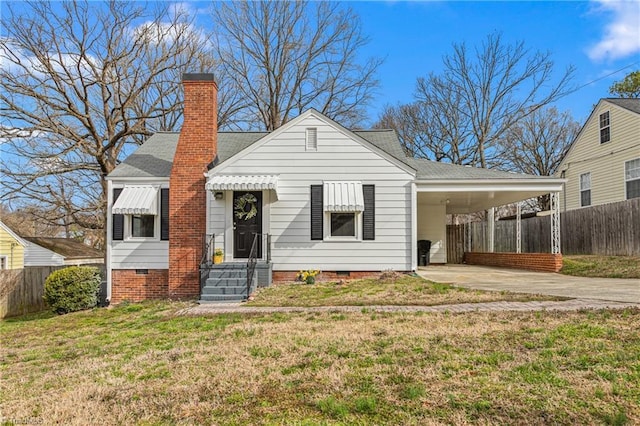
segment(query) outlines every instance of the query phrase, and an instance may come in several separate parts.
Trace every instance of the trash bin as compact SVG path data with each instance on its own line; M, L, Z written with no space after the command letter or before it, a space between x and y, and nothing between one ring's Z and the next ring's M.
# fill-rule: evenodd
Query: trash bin
M429 265L430 261L430 250L432 242L429 240L418 240L417 245L418 243L418 266L425 266Z

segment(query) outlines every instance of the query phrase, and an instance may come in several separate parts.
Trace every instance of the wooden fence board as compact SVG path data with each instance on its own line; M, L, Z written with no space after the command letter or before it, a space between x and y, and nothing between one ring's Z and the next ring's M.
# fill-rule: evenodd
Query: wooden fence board
M570 255L581 254L640 256L640 198L636 199L573 210L561 213L561 253ZM459 247L465 248L464 241L469 232L465 227L471 227L471 243L472 251L487 252L486 223L475 222L461 225L448 225L447 238L447 247L455 245L451 252L447 249L449 263L456 263L463 257L458 251ZM542 216L522 220L522 253L550 253L551 241L550 216ZM495 252L516 252L516 220L495 222ZM449 232L449 227L460 227L454 232Z

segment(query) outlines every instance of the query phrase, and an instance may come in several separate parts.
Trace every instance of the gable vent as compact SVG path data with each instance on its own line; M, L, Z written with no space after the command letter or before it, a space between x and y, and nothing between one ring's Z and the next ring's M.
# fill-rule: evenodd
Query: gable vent
M317 151L317 128L307 128L306 131L306 150L309 151Z

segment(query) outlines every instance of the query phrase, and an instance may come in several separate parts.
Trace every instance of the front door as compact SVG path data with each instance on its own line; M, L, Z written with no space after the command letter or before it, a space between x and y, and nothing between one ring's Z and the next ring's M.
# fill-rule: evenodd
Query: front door
M262 233L262 192L240 191L234 191L233 196L233 215L234 237L234 258L237 259L249 258L252 244L254 239L254 235ZM257 239L257 257L261 258L262 254L261 249L262 240L261 235Z

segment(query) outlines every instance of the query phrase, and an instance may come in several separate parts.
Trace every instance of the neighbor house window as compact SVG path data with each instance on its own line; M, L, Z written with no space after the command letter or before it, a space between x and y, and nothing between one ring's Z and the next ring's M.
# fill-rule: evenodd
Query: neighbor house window
M153 238L155 229L155 215L131 215L131 236L135 238Z
M306 131L306 150L309 151L317 151L317 129L315 128L307 128Z
M7 256L0 256L0 270L4 270L8 269L8 267Z
M591 177L590 173L585 173L580 175L580 190L581 206L587 206L591 205Z
M356 213L351 212L347 213L341 213L331 213L331 237L356 237Z
M636 159L625 162L625 172L626 194L626 199L639 198L640 196L640 158Z
M600 143L604 143L610 141L610 124L609 111L600 114L599 120L600 128Z

